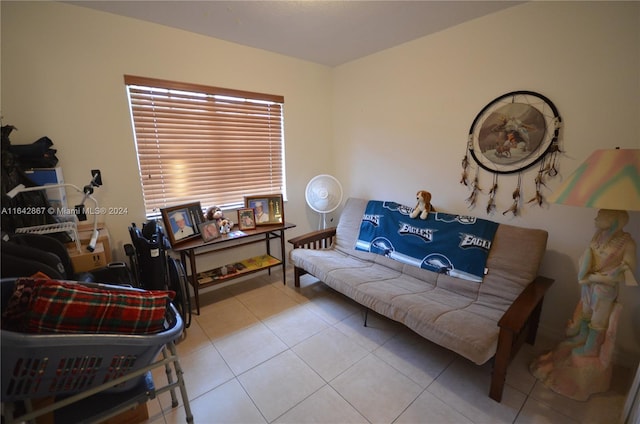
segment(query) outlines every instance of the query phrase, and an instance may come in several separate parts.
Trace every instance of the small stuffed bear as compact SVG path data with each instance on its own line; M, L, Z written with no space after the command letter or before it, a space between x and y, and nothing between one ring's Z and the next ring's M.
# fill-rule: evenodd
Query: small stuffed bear
M431 204L431 193L425 190L421 190L416 193L417 204L413 211L410 215L411 218L415 218L419 217L424 220L428 218L429 212L434 211L433 207Z
M221 234L225 234L229 232L234 225L232 221L225 218L223 213L221 209L216 206L212 206L207 209L206 215L206 219L210 221L215 221L218 228Z
M231 228L233 227L233 223L229 220L225 218L224 218L219 221L218 222L218 226L221 234L225 234L230 232Z

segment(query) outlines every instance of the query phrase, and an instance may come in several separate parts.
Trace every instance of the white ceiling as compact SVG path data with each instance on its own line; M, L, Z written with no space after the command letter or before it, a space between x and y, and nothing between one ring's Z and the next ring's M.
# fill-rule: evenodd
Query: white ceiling
M497 11L522 3L522 1L434 1L430 0L414 1L332 1L322 0L290 1L189 1L148 1L70 1L70 3L181 29L333 67L350 61Z

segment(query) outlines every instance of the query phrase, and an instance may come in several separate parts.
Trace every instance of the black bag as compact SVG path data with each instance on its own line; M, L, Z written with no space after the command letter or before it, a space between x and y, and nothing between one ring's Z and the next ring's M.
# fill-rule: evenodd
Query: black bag
M38 272L42 272L52 279L66 279L67 277L65 270L60 257L53 253L34 247L20 244L9 241L2 240L1 245L1 261L2 259L1 274L2 278L15 278L31 276Z
M2 177L0 181L1 189L1 205L2 209L1 224L2 230L8 233L13 233L19 228L58 223L58 219L51 213L50 204L44 191L36 191L19 193L13 199L6 194L20 184L29 187L38 186L24 173L25 167L15 158L9 138L10 133L15 129L13 126L7 125L2 127ZM58 232L53 236L64 244L72 240L66 232Z
M71 280L133 286L134 282L133 276L124 262L113 262L104 267L86 272L76 273L67 248L59 241L49 235L31 234L4 235L1 247L1 278L8 278L29 277L40 271L53 279Z
M33 234L15 234L8 237L9 244L3 244L3 247L10 247L10 251L15 254L18 248L28 248L35 251L28 257L33 260L40 260L40 252L56 255L56 259L55 263L58 271L62 275L59 277L52 276L48 274L50 278L73 278L74 272L72 262L66 247L58 240L47 235ZM4 272L5 267L10 267L12 263L3 263L2 267ZM24 274L19 276L26 276Z
M20 164L23 169L34 168L51 168L56 166L58 162L58 158L56 156L57 150L50 148L54 144L49 138L45 136L28 145L10 145L9 150Z

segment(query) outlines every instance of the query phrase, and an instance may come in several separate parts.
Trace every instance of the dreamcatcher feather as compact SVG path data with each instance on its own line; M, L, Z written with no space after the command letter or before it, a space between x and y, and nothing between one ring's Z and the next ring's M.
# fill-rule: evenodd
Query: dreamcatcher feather
M476 169L476 174L471 184L471 194L466 200L469 205L470 209L474 207L476 203L478 194L480 192L482 192L482 190L479 186L478 176L479 170L479 168Z
M486 209L487 214L490 215L494 213L496 209L495 196L497 192L498 186L498 174L493 174L493 183L491 188L489 191L489 198Z
M511 206L501 214L505 215L510 212L516 217L519 213L519 207L521 195L521 174L518 174L518 180L517 185L515 189L512 194L513 201Z
M559 147L559 133L561 125L561 119L556 108L550 100L540 94L529 91L516 91L500 96L483 108L473 121L469 134L465 154L462 161L462 173L460 184L465 185L471 192L466 200L469 208L474 208L477 203L479 194L483 192L480 187L479 176L481 169L492 174L493 179L486 208L487 214L492 214L497 210L496 197L498 186L498 176L504 174L518 174L516 187L512 193L512 204L502 214L512 213L516 217L520 211L523 173L539 162L538 170L533 180L536 194L525 203L541 206L545 203L543 189L547 187L546 182L558 174L560 148ZM471 158L477 165L474 178L470 180L469 176L472 171Z

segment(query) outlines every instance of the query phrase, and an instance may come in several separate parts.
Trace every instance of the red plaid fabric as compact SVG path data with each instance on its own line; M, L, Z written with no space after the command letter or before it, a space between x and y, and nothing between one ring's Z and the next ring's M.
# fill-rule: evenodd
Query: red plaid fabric
M13 292L7 303L7 305L2 314L2 321L1 325L2 329L17 332L25 332L26 317L32 297L33 290L37 283L37 281L31 278L22 278L16 280L14 284Z
M31 333L84 333L143 334L156 333L163 330L166 312L169 303L176 293L172 291L151 291L111 290L87 287L80 284L47 280L39 280L33 289L30 305L26 314L25 331Z

